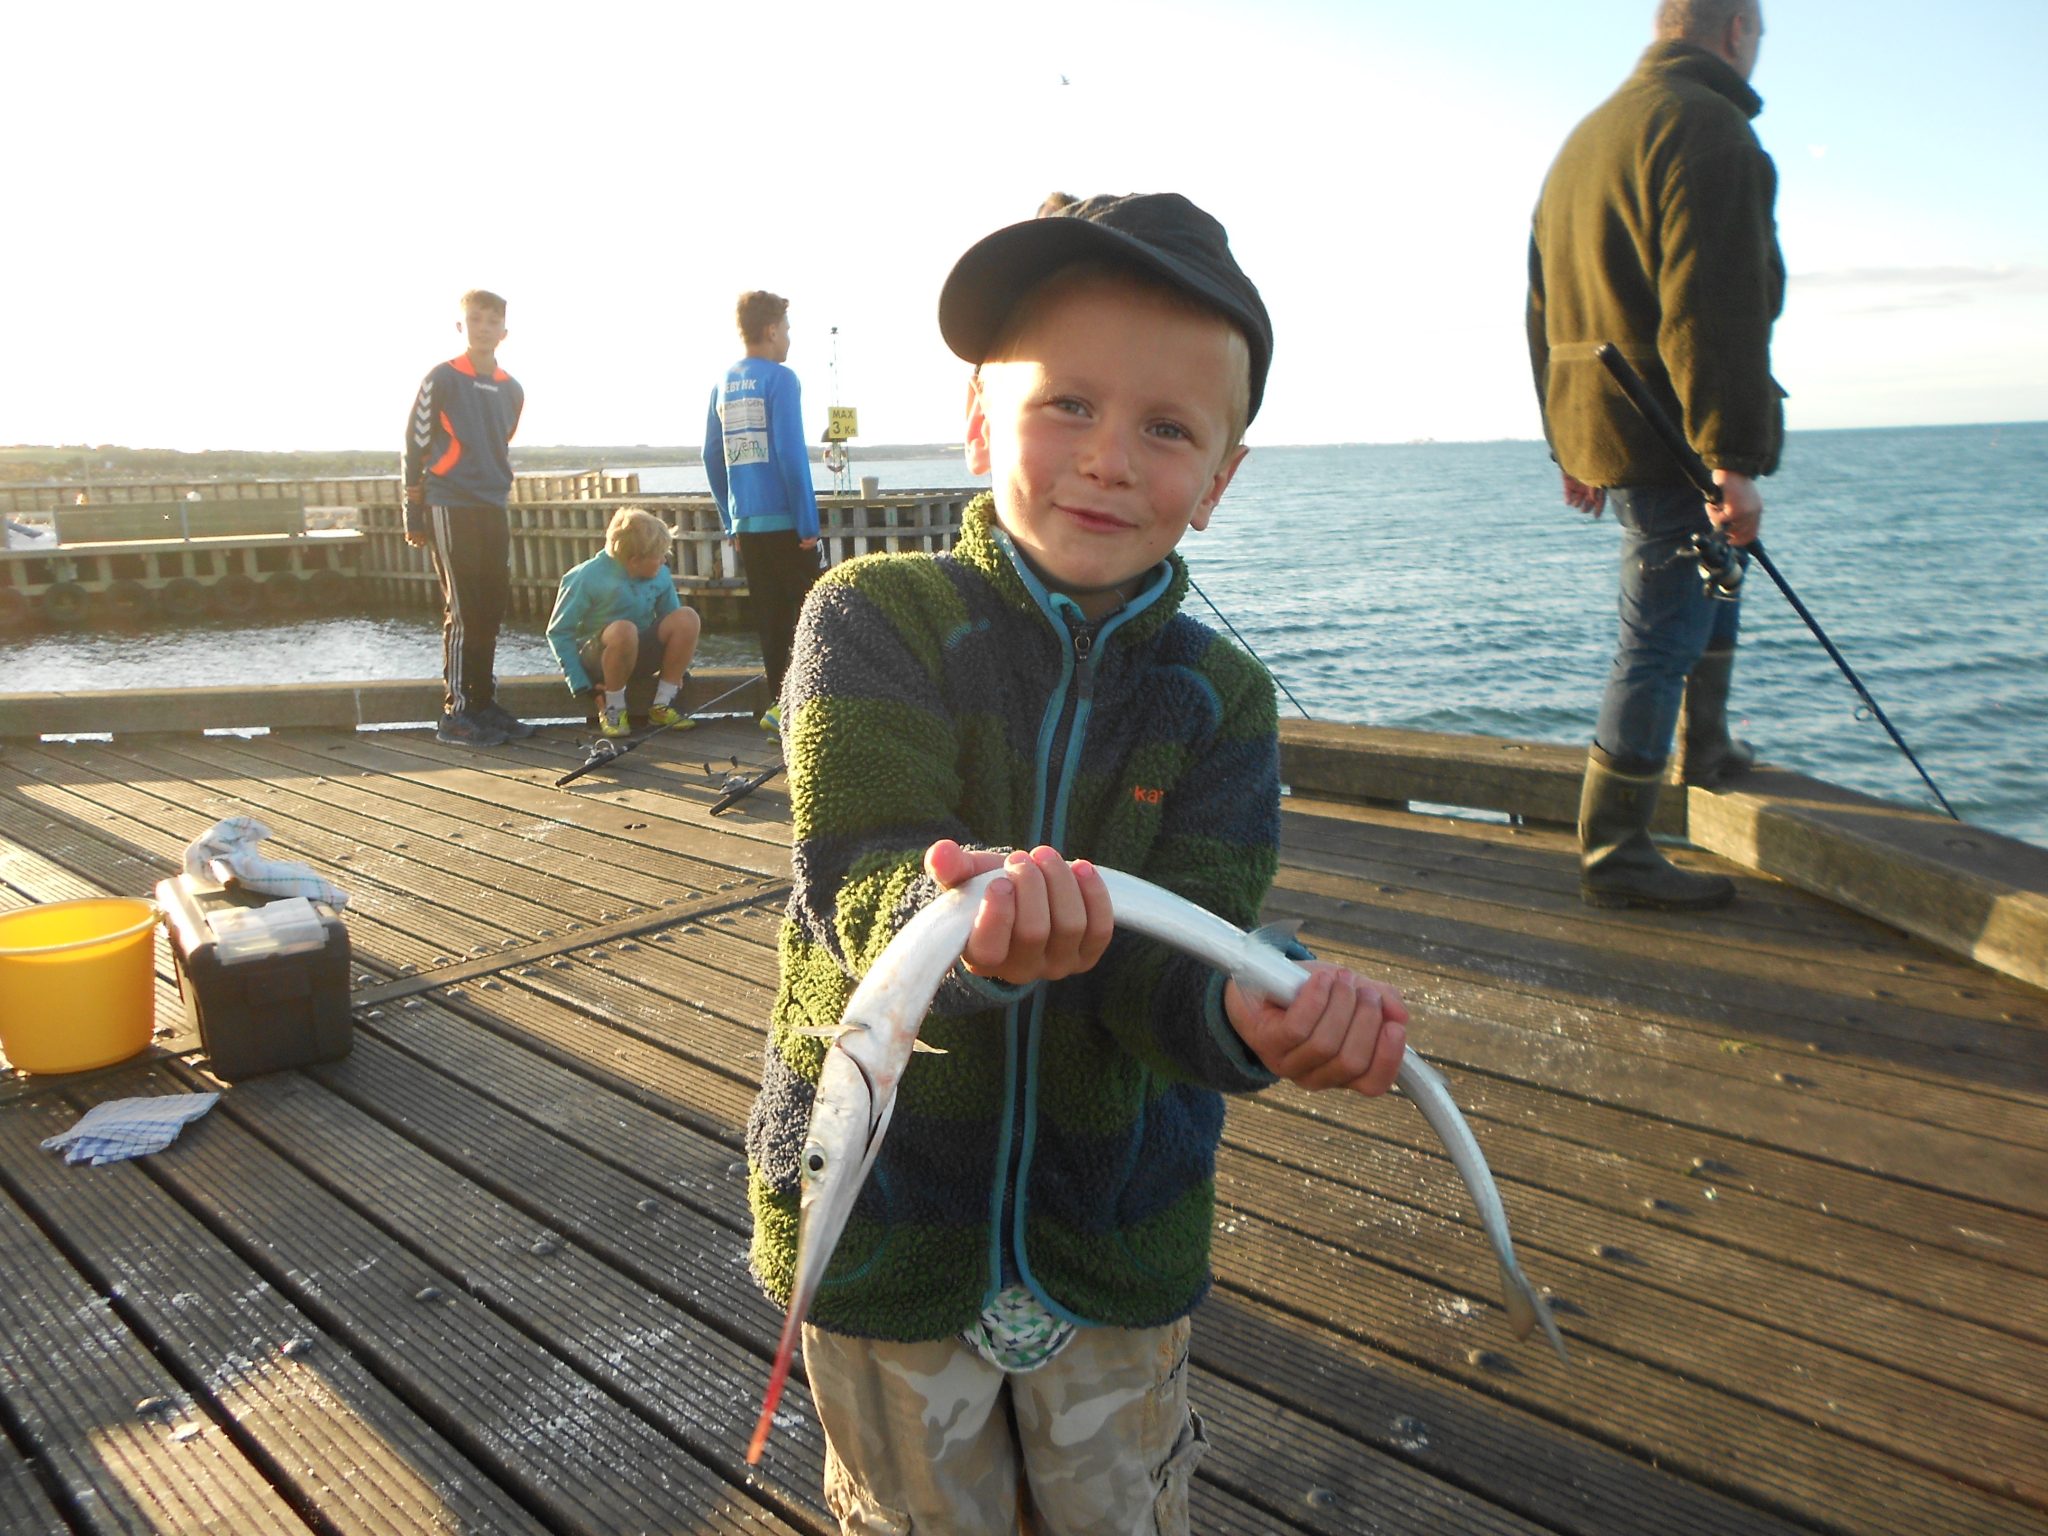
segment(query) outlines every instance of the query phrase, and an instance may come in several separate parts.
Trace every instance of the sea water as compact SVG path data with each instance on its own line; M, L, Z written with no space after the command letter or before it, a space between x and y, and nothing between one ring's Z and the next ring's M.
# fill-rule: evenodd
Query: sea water
M1618 531L1562 505L1555 468L1538 442L1254 448L1208 528L1182 543L1199 590L1190 611L1214 624L1223 616L1283 686L1282 709L1339 721L1585 743L1614 643ZM2048 846L2048 424L1793 433L1781 472L1765 482L1764 543L1777 567L1964 818ZM26 691L436 676L441 661L437 620L410 614L160 628L136 634L32 634L9 641L8 689ZM1933 806L1918 776L1769 578L1750 567L1730 715L1769 761L1902 802ZM888 489L971 484L958 460L858 461ZM498 670L507 675L556 670L536 625L520 625L501 641ZM702 491L701 468L642 469L644 491ZM706 636L706 665L758 663L747 636Z

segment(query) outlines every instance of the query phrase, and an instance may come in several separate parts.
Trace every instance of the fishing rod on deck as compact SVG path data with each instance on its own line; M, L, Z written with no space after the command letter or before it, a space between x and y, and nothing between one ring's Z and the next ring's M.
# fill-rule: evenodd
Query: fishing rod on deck
M1719 505L1722 495L1709 469L1635 369L1612 343L1601 343L1595 350L1595 355L1707 502ZM1765 552L1760 540L1753 540L1745 550L1765 571L1853 687L1867 709L1893 740L1951 819L1962 820L1852 668ZM1725 542L1717 539L1695 540L1703 577L1723 595L1732 596L1734 583L1739 582L1739 566Z
M748 678L678 721L646 731L637 736L625 739L601 737L589 748L584 762L556 780L554 787L563 787L598 767L614 762L660 734L686 723L696 723L707 717L715 706L765 678L763 673Z

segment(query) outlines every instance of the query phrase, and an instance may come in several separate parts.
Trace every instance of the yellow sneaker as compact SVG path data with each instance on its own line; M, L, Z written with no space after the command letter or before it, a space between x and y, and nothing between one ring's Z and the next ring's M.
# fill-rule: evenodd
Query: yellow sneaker
M762 730L779 736L781 729L781 715L779 703L766 709L759 718L759 725Z
M679 727L685 729L693 727L697 722L676 710L672 704L652 706L648 711L647 718L649 725L655 727Z
M604 737L613 739L622 738L630 734L630 728L624 709L614 709L601 705L598 714L598 728Z

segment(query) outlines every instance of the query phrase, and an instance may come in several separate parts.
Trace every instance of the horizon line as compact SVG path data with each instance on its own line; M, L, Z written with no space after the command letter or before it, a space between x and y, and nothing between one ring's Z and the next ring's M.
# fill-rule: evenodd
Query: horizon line
M158 445L83 443L0 443L0 454L73 453L108 451L189 455L228 454L299 456L354 454L379 455L396 452L382 447L343 446L283 448L228 446L192 449ZM1247 446L1266 449L1294 448L1446 446L1476 446L1508 443L1542 445L1546 440L1539 436L1508 435L1479 438L1433 437L1252 441ZM2016 418L1965 422L1892 423L1879 425L1787 428L1787 436L1827 433L1950 430L2048 425L2048 418ZM687 444L537 443L514 445L512 452L623 452L641 454L690 453L701 457L701 447ZM865 445L855 449L857 455L872 457L899 451L921 455L959 452L963 446L959 440L936 439Z

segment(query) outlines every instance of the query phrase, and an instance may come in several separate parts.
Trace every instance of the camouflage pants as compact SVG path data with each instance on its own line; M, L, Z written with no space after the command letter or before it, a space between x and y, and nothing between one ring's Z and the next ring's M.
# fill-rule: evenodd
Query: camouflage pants
M1030 1372L1006 1376L960 1339L906 1344L849 1338L804 1327L805 1364L827 1439L825 1497L847 1536L1006 1536L1187 1536L1189 1478L1207 1443L1200 1420L1187 1406L1188 1318L1155 1329L1084 1328L1052 1360Z

